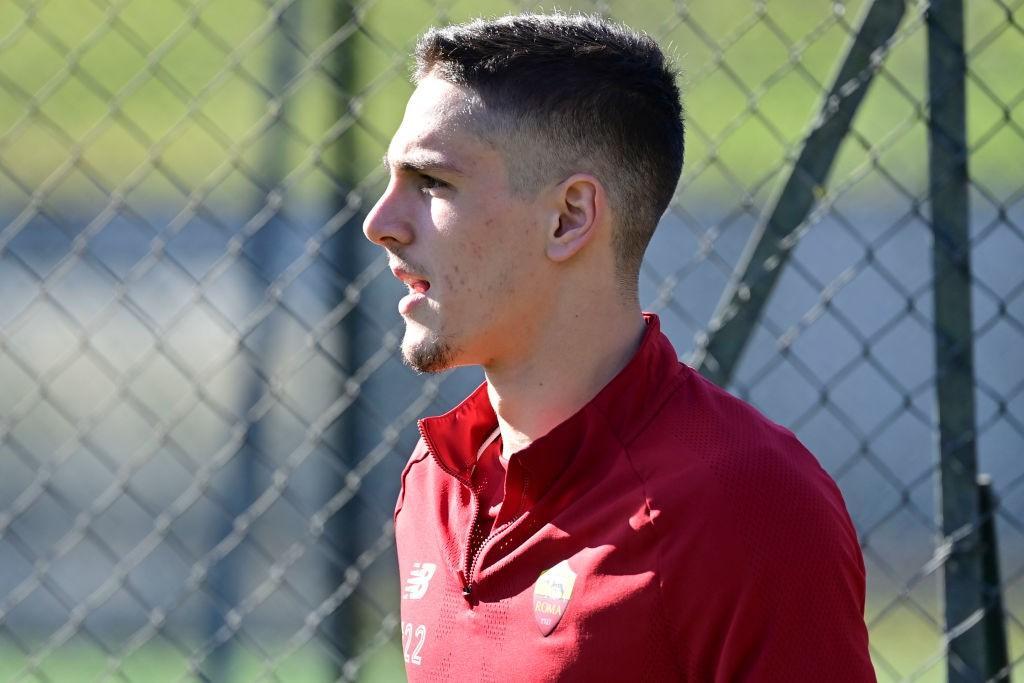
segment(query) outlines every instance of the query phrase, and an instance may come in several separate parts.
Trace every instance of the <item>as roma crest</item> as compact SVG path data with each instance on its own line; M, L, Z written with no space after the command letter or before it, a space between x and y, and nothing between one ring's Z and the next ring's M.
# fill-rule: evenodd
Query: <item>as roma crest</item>
M533 608L535 620L543 636L548 636L555 628L562 616L571 597L577 576L570 567L566 559L553 567L541 573L535 584L533 594Z

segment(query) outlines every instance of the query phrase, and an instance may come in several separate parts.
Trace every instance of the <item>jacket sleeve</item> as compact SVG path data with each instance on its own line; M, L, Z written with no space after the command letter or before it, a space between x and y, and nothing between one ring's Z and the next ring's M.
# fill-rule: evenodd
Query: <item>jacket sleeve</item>
M864 618L865 572L857 537L837 486L791 434L791 447L750 454L705 470L706 475L679 482L685 505L661 522L662 591L682 670L690 680L722 682L749 681L830 681L835 683L875 681ZM701 521L687 524L679 522L679 514Z

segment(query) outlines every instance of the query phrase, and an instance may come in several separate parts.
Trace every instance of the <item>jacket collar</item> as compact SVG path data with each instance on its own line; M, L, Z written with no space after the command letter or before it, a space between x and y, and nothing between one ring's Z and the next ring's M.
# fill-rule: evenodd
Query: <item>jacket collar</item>
M508 476L512 478L518 468L529 479L531 498L539 497L561 473L578 451L595 447L594 433L610 430L619 442L609 446L606 435L597 442L606 449L629 443L665 399L681 366L672 344L660 330L658 315L645 313L646 331L633 358L594 398L576 413L511 458ZM460 404L444 415L419 420L420 431L429 451L443 469L468 485L478 448L497 426L497 419L487 394L487 383L485 382Z

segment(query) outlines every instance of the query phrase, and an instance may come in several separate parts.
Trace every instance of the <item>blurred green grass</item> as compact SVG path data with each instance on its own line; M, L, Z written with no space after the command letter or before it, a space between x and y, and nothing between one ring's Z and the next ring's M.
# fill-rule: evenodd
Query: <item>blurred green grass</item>
M516 10L513 2L382 1L360 4L339 51L323 50L337 16L336 3L320 0L299 3L279 21L259 0L152 1L52 0L36 7L21 1L0 3L0 162L27 192L9 194L5 201L24 200L40 187L57 199L96 194L90 174L108 190L133 188L130 197L173 201L206 184L228 195L258 191L245 175L259 175L274 98L281 97L289 132L274 154L284 157L288 170L300 169L288 180L288 191L310 198L324 192L327 172L351 182L380 182L379 159L409 94L407 53L416 36L430 24ZM685 4L685 22L679 4L607 2L608 14L656 35L682 67L684 96L690 124L684 188L696 173L695 198L727 199L748 190L755 194L771 180L808 126L865 3L804 3L791 0L761 5L744 0L699 0ZM973 76L968 83L969 122L973 175L998 192L1009 187L1024 150L1024 114L1018 68L1024 53L1024 8L1012 13L993 0L968 2L967 30ZM854 125L865 141L877 142L909 122L910 131L880 153L877 162L917 191L923 189L926 150L920 103L925 95L925 32L913 6L904 25L908 35L889 57ZM282 56L307 66L284 93L272 92L268 70ZM339 78L355 94L358 120L337 136L332 130L345 97L338 93ZM856 141L847 144L833 177L841 178L870 159ZM561 4L561 9L594 9L586 2ZM711 43L728 45L721 53Z

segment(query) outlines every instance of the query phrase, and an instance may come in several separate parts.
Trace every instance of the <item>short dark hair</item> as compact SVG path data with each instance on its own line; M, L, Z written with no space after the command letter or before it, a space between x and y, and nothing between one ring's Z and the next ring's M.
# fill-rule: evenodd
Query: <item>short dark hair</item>
M555 13L514 15L428 30L415 46L415 81L432 75L473 90L494 119L488 127L505 138L514 188L528 192L551 180L553 175L584 171L594 173L607 188L617 224L613 239L621 282L635 295L636 278L645 251L660 218L670 203L682 169L684 152L683 113L674 70L654 40L647 35L592 15ZM510 152L532 140L529 160Z

